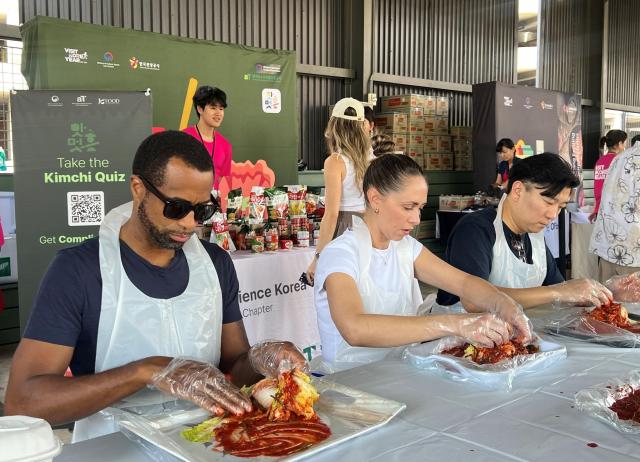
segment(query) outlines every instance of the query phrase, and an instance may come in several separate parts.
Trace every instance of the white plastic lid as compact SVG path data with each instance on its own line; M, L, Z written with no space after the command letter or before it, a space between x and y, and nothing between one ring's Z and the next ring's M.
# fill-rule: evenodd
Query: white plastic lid
M0 462L42 462L50 460L61 452L62 444L55 436L48 422L42 419L25 416L7 416L0 418L0 458Z

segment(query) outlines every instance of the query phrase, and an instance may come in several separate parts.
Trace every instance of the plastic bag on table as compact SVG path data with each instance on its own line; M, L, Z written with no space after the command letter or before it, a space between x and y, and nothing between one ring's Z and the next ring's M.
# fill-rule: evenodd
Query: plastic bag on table
M640 347L640 335L630 331L604 322L591 319L588 315L589 308L572 307L556 311L548 315L533 320L535 329L546 332L555 336L562 337L621 348L633 348Z
M611 407L618 400L626 397L635 391L640 389L640 370L633 370L624 377L614 378L607 383L598 384L579 391L575 396L575 401L577 409L586 413L612 427L621 433L639 442L640 442L640 422L632 420L623 420L618 415Z
M458 337L446 337L442 339L405 348L403 355L403 360L420 369L437 372L455 381L471 383L492 389L510 391L513 386L513 381L516 377L541 370L558 361L564 359L567 355L565 346L543 340L535 335L534 342L539 348L539 352L525 355L520 355L492 364L477 364L469 359L441 353L442 352L467 343L465 339Z

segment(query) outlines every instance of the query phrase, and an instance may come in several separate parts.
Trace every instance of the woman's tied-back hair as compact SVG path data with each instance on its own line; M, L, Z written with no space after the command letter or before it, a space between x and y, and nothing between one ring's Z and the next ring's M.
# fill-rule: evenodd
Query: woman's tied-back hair
M343 154L353 162L354 166L356 181L358 185L362 184L363 178L369 162L370 146L371 148L370 139L365 130L364 123L360 121L343 119L331 116L324 134L328 151L330 155L336 153ZM356 116L356 111L350 107L345 110L345 115L352 116Z
M388 135L382 134L376 134L371 139L374 156L378 157L384 154L388 154L392 153L396 151L396 147L394 142Z
M384 154L372 161L366 171L363 181L363 190L367 206L369 203L367 193L370 188L374 188L384 196L392 192L398 192L402 189L405 179L412 176L417 176L424 177L423 169L412 159L406 155Z
M600 142L600 146L603 148L611 149L621 142L625 142L627 139L627 133L622 130L614 129L613 130L609 130L605 136L601 138Z

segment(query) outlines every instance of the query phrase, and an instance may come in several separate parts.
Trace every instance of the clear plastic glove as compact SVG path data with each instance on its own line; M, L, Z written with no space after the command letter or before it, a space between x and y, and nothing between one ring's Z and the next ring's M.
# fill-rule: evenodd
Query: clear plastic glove
M635 303L640 302L640 272L635 272L628 275L614 276L605 282L605 286L612 291L613 300L620 302L631 302Z
M611 301L613 296L610 290L603 285L596 281L591 279L574 279L550 286L552 291L553 305L555 309L563 305L586 306L594 306L606 305Z
M308 374L309 369L309 365L304 356L293 343L286 341L265 341L252 346L248 355L251 364L255 371L267 377L277 377L281 372L297 368Z
M211 364L183 358L175 358L160 372L155 374L151 379L150 385L164 392L182 399L188 400L214 414L219 415L229 412L235 415L241 415L252 410L251 401L238 388L227 380L222 372Z
M454 334L477 346L490 348L504 343L510 340L510 330L508 324L493 314L485 313L484 314L452 315L455 323Z
M524 313L523 307L505 293L501 292L497 292L490 305L489 312L494 314L510 325L513 330L511 337L516 339L524 345L531 343L533 336L533 328L529 319Z

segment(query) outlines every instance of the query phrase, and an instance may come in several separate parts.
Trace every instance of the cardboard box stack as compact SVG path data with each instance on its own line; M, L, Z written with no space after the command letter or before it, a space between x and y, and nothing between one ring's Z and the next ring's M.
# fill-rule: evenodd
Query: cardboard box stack
M426 96L424 103L424 166L427 171L440 170L452 170L451 139L448 132L449 99L446 97L440 97Z
M376 116L375 121L376 129L391 137L396 146L396 150L401 151L413 158L420 166L424 166L423 160L424 140L424 96L416 94L381 97L380 101L381 113Z
M454 167L456 171L473 171L472 152L472 146L471 142L472 136L472 127L466 126L456 126L451 127L452 145L454 156Z

